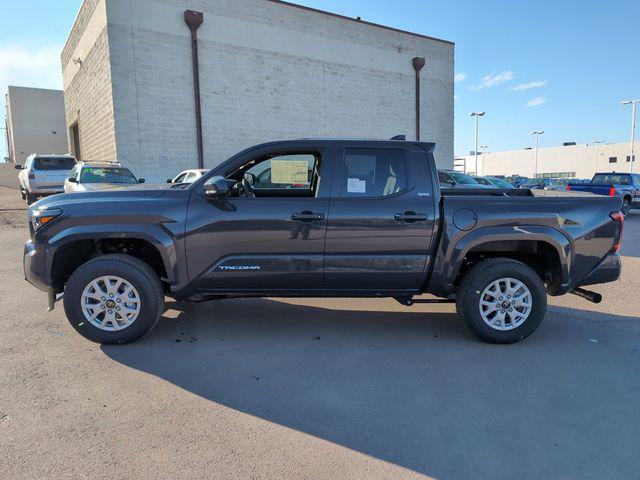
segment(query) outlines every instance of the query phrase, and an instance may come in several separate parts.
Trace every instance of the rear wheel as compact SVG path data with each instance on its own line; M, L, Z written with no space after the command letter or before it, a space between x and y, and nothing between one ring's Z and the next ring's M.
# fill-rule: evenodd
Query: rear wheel
M161 283L155 272L146 264L138 259L125 255L106 255L89 261L77 269L68 281L64 295L64 307L68 320L76 331L89 340L103 344L122 344L131 342L146 334L156 325L164 310L164 295Z
M623 204L621 208L621 213L626 217L630 211L631 209L631 199L630 199L626 197L623 200Z
M491 343L515 343L531 335L538 327L542 321L546 312L547 301L545 286L536 272L527 265L511 259L490 259L482 262L470 270L463 279L458 290L456 304L458 313L464 320L473 333L481 339Z
M24 197L28 206L36 202L37 200L37 195L31 193L27 191L26 190Z

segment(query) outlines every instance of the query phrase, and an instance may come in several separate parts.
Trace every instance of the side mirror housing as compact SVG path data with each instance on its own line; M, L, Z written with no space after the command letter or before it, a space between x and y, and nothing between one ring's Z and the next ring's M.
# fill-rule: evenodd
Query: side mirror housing
M227 182L224 177L220 176L214 176L205 183L204 188L204 196L209 199L217 200L226 197L229 193L229 187Z
M78 183L77 179L72 177L67 178L68 182L73 183Z
M173 183L173 180L169 178L166 180L166 183L171 184Z
M139 178L138 181L139 184L141 184L145 183L146 179L145 181L145 178Z
M13 167L17 170L22 170L23 168L24 167L20 164L17 164Z

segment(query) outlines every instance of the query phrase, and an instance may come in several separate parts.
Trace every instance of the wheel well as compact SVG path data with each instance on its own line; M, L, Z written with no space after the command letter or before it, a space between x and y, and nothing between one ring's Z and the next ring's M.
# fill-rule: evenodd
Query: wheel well
M632 202L632 198L631 195L627 194L625 196L624 194L623 200L625 200L629 201L630 204Z
M130 255L141 260L150 266L159 277L165 289L168 290L168 283L165 265L157 248L147 240L134 238L106 238L102 239L90 239L73 241L64 245L57 250L53 260L52 269L52 282L55 290L61 292L70 277L81 265L94 258L104 255L117 253Z
M556 249L550 244L544 241L526 240L511 240L507 241L497 241L484 243L473 248L466 254L456 280L457 285L471 268L483 260L491 258L510 258L522 262L535 270L546 285L550 295L559 289L562 279L562 270L560 258Z

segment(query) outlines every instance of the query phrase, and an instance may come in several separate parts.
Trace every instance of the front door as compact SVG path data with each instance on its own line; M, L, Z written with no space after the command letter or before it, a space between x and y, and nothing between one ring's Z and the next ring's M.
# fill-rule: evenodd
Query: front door
M416 145L413 151L401 148L348 148L336 157L334 168L337 173L333 183L333 192L329 212L325 253L325 288L332 290L377 292L416 291L420 289L431 259L429 255L435 220L434 188L430 179L426 152Z
M189 206L186 247L190 280L195 286L211 293L228 291L249 293L314 290L322 288L323 260L329 201L328 194L330 186L318 173L324 160L322 149L302 151L282 151L263 153L249 159L239 167L233 167L225 176L233 186L231 196L220 200L208 200L197 190L192 194Z

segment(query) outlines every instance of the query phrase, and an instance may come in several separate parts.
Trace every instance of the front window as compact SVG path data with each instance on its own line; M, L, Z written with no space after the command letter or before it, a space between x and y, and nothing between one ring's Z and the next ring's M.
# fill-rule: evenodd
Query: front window
M317 161L315 155L311 154L288 154L274 156L258 163L249 168L246 172L253 182L253 188L256 194L287 190L292 190L311 193L313 180Z
M133 184L138 183L134 175L127 168L105 167L89 167L82 169L80 183L102 183L125 184Z
M490 180L494 185L500 188L505 188L509 189L513 188L513 186L504 180L498 178L494 178Z
M76 162L72 157L36 157L34 164L34 170L38 170L61 171L69 171L75 166Z

